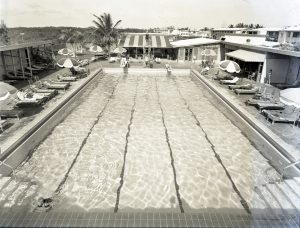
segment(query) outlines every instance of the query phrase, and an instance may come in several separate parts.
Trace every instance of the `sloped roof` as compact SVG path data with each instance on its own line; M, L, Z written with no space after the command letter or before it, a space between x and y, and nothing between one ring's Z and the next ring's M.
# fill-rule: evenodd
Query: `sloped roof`
M172 48L172 47L169 40L169 36L154 34L149 34L149 40L147 43L146 38L146 34L127 34L121 38L119 42L119 46L126 48L131 47L136 47L141 48L150 46L154 48Z

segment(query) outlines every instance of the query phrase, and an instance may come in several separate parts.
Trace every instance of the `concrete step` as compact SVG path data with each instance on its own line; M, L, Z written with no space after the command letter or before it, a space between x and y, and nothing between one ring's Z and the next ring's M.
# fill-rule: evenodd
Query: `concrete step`
M258 195L264 202L267 207L266 213L274 215L283 214L283 211L280 206L274 199L271 195L267 188L264 186L260 186L256 188L255 187L255 191Z
M284 212L288 214L293 214L297 213L297 210L292 203L291 199L290 199L286 196L285 191L282 191L276 184L272 183L273 184L269 184L265 185L265 188L268 189L269 193L273 198L273 200L277 202L277 203Z
M26 196L26 191L29 186L28 183L24 182L22 182L17 184L15 189L12 191L11 192L8 196L5 202L4 207L11 207L17 203L20 199L24 198L25 194Z
M295 180L295 178L291 179L287 179L283 181L286 183L299 197L300 195L300 187L299 183Z
M275 183L280 190L289 198L294 207L298 209L300 212L300 193L295 192L284 180L283 182Z
M295 177L293 178L299 185L300 188L300 177ZM300 193L299 192L299 194L300 194Z

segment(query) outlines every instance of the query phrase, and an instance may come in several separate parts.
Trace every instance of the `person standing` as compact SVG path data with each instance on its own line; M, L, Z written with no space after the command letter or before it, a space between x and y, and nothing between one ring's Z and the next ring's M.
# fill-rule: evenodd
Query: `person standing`
M270 69L267 75L266 85L267 84L269 84L270 86L272 74L272 69Z

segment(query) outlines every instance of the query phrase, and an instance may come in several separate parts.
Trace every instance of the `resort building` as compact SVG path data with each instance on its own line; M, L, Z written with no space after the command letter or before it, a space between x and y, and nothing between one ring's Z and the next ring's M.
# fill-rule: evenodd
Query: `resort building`
M170 36L154 33L132 33L130 34L126 34L122 36L119 42L119 45L127 50L127 54L131 57L138 58L143 58L144 56L149 54L155 57L162 58L175 59L176 55L175 56L174 50L170 43L170 39L169 41Z
M219 51L220 53L220 48L219 41L213 39L201 38L196 38L192 39L180 40L172 42L171 43L176 53L177 59L179 62L188 61L200 61L205 60L205 56L201 53L206 49L212 49L217 55L213 57L213 60L218 61L220 56Z
M53 58L52 53L53 53L52 46L52 41L39 41L35 42L10 45L2 46L0 48L0 78L2 81L5 77L9 79L25 78L32 77L34 73L34 69L32 67L32 63L43 62L52 62Z
M300 85L300 53L298 52L287 50L283 50L279 48L273 47L267 47L263 41L259 46L259 43L251 43L251 41L247 43L236 42L226 37L225 40L221 41L221 59L231 59L238 62L245 73L256 72L258 76L256 80L263 82L265 78L267 73L272 70L271 84L276 85L279 87L286 87Z

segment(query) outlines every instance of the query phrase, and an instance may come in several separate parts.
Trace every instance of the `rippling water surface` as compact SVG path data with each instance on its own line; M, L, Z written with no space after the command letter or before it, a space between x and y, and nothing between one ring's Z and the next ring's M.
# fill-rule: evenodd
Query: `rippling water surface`
M66 117L38 147L29 159L16 169L17 178L4 185L0 190L0 202L4 208L16 205L29 205L34 208L34 202L40 197L50 197L54 199L53 210L80 210L133 211L148 210L171 211L197 211L207 209L230 209L244 210L240 200L245 200L250 208L266 207L254 193L254 187L266 181L265 170L276 175L267 162L235 125L224 116L205 96L203 87L191 75L177 74L170 76L160 73L145 74L141 73L134 73L127 75L117 73L101 75L96 83L86 91L70 115Z

